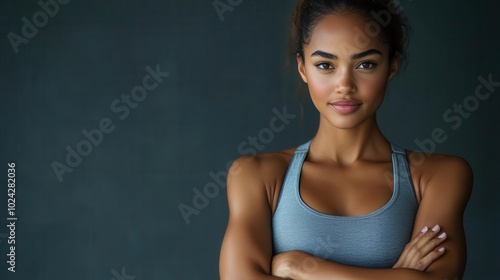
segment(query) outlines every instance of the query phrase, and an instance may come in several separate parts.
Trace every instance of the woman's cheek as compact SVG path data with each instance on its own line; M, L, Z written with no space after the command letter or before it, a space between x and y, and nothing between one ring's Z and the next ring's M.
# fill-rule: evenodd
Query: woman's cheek
M374 79L372 80L368 80L363 83L362 82L362 86L358 87L358 91L359 91L363 92L372 97L376 97L378 96L383 97L385 93L386 85L386 84L385 80L381 79Z
M328 79L326 75L322 76L324 77L318 76L311 76L308 80L309 89L312 96L316 99L324 99L330 97L328 96L334 92L334 91L331 79Z

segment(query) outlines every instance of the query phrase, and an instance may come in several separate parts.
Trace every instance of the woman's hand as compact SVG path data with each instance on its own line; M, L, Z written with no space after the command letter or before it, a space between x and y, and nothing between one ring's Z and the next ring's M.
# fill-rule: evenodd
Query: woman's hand
M438 235L440 228L437 224L431 231L427 226L412 240L406 245L399 259L393 268L407 268L424 271L437 259L444 254L444 247L437 249L438 245L442 243L448 237L444 231Z

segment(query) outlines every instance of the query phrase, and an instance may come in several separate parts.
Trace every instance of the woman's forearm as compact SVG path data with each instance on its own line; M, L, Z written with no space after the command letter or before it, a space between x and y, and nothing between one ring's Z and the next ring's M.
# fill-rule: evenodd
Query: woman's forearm
M291 251L276 257L273 261L273 268L278 272L272 274L285 278L290 278L296 280L364 280L368 279L373 280L398 280L402 279L409 280L446 280L444 279L455 280L460 278L457 276L450 276L442 275L442 273L421 271L407 268L393 268L383 269L363 268L341 264L316 257L300 251Z
M247 270L240 269L236 268L230 269L226 269L220 270L219 274L220 280L283 280L286 278L279 277L274 275L270 275L270 274L263 271L259 268L252 269L251 271Z
M241 275L235 276L228 276L220 275L220 279L223 280L237 280L242 279L261 280L283 280L286 278L282 278L266 274L250 275L246 275L244 276L240 274Z
M406 268L386 269L373 269L350 266L324 260L317 260L317 265L310 264L310 266L302 266L302 268L294 271L294 280L355 280L364 280L368 279L373 280L398 280L402 279L409 280L421 280L438 279L443 280L443 278L437 278L429 273Z

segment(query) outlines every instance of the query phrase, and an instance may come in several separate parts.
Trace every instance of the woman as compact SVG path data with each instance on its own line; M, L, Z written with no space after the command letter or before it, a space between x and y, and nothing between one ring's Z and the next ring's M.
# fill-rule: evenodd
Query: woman
M233 164L228 175L227 186L230 216L220 255L220 279L460 279L464 273L466 261L466 244L463 223L463 214L471 192L472 172L467 162L458 157L435 154L422 154L402 149L385 138L376 123L376 112L383 100L387 84L393 78L405 56L406 24L403 16L392 1L344 0L302 0L296 6L292 28L300 77L308 86L311 98L320 115L319 128L314 138L296 148L278 152L239 157Z

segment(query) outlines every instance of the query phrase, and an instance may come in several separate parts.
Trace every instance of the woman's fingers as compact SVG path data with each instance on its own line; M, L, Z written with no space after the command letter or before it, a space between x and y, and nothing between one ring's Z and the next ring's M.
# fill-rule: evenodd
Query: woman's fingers
M410 259L408 256L410 252L410 251L414 246L420 239L424 234L424 233L428 231L428 227L426 226L407 244L406 245L400 257L396 263L393 267L394 268L408 267Z
M444 248L437 248L447 238L446 233L440 231L440 227L436 226L430 229L427 226L422 229L420 233L411 240L405 247L399 259L393 268L409 268L423 271L434 261L444 253Z
M406 246L404 252L404 256L403 260L401 264L404 267L409 267L411 266L411 262L413 258L417 252L419 245L428 241L431 234L427 233L429 232L429 229L426 225L419 233L416 237L411 240ZM428 238L423 238L426 237Z
M435 237L439 229L439 226L436 226L430 229L426 226L413 241L410 246L406 260L406 264L414 263L415 257L419 259L425 256L429 252L434 248L429 248L425 246L431 240Z
M438 249L437 246L446 240L447 236L445 232L440 232L440 228L437 224L433 229L429 230L419 239L415 245L416 250L412 250L412 253L410 257L412 263L416 263L429 254L432 250Z
M436 249L430 252L424 257L416 262L414 265L413 269L419 270L420 271L424 271L437 259L444 254L445 250L442 246L440 249Z

